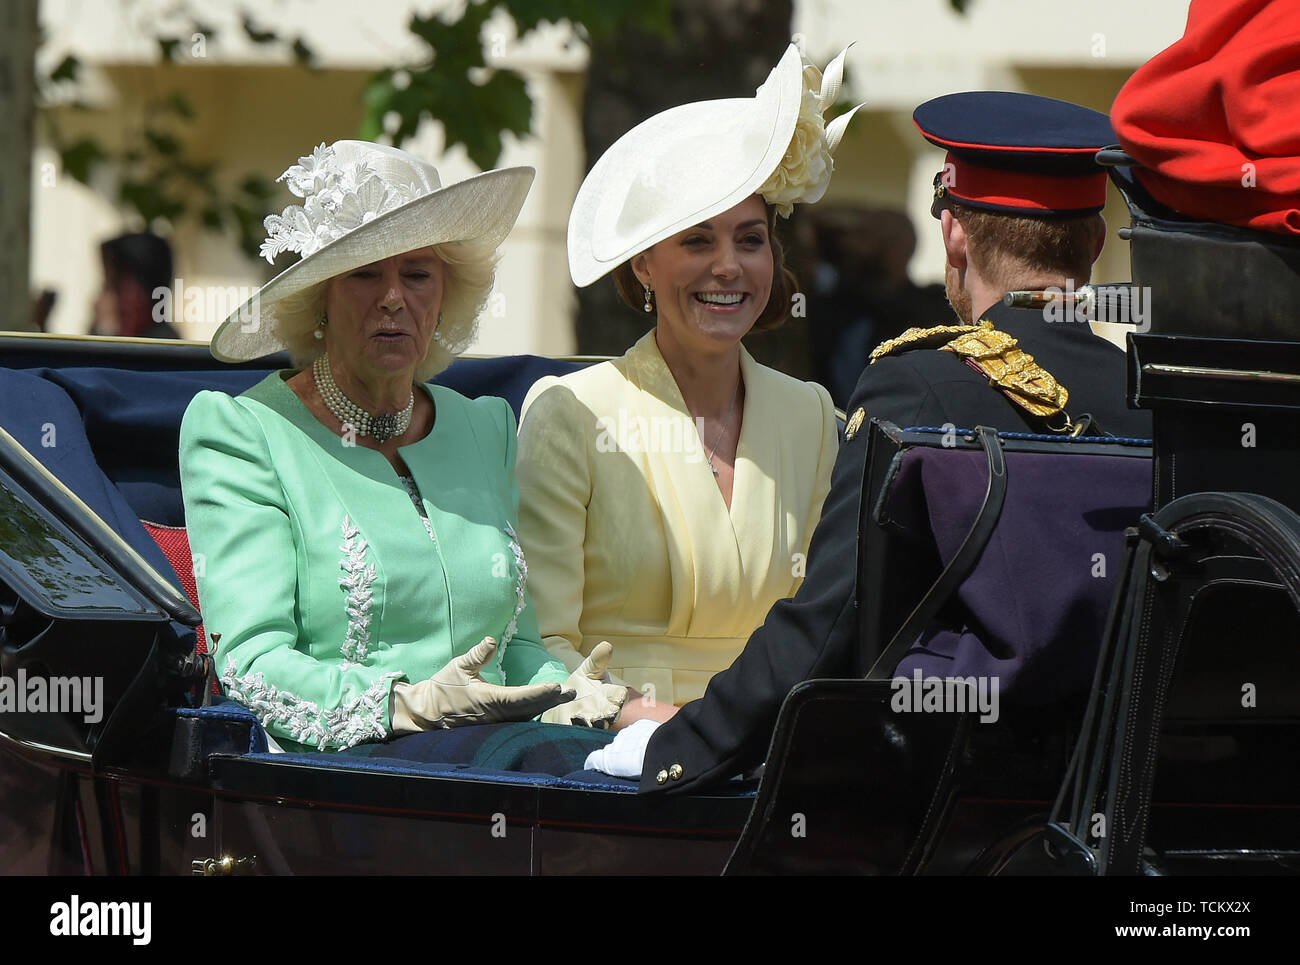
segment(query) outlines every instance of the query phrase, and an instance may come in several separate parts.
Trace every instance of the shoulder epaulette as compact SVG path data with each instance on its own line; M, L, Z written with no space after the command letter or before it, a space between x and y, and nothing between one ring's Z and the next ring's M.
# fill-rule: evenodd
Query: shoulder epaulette
M898 337L883 342L871 353L870 362L898 351L919 348L934 348L955 353L977 370L1016 405L1035 416L1048 418L1063 414L1066 432L1074 427L1064 410L1069 398L1068 390L1034 360L1033 356L1019 348L1018 341L1012 336L995 328L991 321L984 319L977 325L952 325L927 328L911 328Z
M869 364L898 351L919 348L935 348L941 346L956 336L977 330L980 326L966 325L940 325L926 328L914 326L908 329L900 335L882 342L870 353Z

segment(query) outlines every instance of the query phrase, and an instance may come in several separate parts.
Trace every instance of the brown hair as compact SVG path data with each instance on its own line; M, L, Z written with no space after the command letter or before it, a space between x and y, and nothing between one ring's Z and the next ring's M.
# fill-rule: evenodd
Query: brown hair
M1018 287L1026 270L1059 273L1081 285L1089 280L1094 261L1098 236L1105 230L1104 221L1095 213L1057 217L1026 217L977 209L953 201L950 205L953 215L962 225L968 238L968 250L980 273L991 282L1008 289Z
M783 247L775 231L775 208L765 202L768 226L768 235L773 257L773 281L768 301L750 332L770 331L779 327L787 320L793 298L798 290L798 279L785 264ZM619 265L612 273L615 286L622 301L637 312L643 312L645 300L645 290L633 271L630 260ZM652 292L650 301L654 306L654 297Z

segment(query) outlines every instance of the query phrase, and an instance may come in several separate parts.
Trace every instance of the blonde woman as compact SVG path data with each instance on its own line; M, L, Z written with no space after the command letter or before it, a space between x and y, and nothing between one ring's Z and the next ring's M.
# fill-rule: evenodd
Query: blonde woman
M526 586L527 567L516 537L515 426L511 409L501 398L468 398L426 382L468 344L493 279L496 250L513 225L533 178L529 167L491 171L444 189L433 166L399 149L345 140L302 157L282 178L303 202L267 219L266 257L293 250L303 256L230 317L213 339L212 352L223 361L240 361L287 347L300 368L275 373L235 399L218 392L199 392L184 416L180 457L187 526L199 568L198 594L225 694L252 709L285 749L342 750L391 737L471 723L527 720L573 695L604 705L603 685L553 659L541 642ZM564 719L586 712L570 706Z

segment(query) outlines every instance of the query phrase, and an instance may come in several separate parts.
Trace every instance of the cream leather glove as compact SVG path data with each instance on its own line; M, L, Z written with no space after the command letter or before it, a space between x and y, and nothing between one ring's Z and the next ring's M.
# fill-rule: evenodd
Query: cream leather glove
M558 703L572 699L572 690L563 691L559 683L549 683L521 686L504 686L487 683L479 672L493 660L497 645L494 638L487 637L465 654L455 658L430 678L415 684L395 683L392 688L391 711L392 733L408 734L436 728L448 729L469 724L528 720Z
M575 699L546 711L541 718L544 722L590 726L600 728L607 728L618 715L629 693L629 687L605 683L603 679L613 652L612 644L602 640L591 652L565 682L564 689L575 691Z

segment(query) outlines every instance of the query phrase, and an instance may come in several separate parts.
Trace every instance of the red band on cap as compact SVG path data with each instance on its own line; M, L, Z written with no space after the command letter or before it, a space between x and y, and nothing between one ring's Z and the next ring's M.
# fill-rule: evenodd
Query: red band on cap
M956 200L1014 210L1063 212L1100 209L1105 205L1107 176L1104 171L1088 175L1067 177L1003 170L969 164L949 153L945 160L944 174L940 182Z

